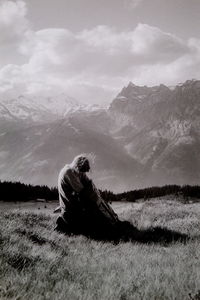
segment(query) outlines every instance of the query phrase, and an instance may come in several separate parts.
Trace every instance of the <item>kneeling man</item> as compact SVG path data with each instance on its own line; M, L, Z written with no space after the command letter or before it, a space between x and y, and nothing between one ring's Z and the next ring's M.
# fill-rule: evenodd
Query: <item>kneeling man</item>
M57 220L57 225L56 229L59 231L68 233L83 234L94 236L103 237L111 235L115 235L117 225L120 222L116 214L107 202L102 199L99 191L94 184L88 177L86 174L90 169L90 164L88 158L83 155L79 155L74 158L72 163L64 166L59 175L58 182L59 201L61 210L61 214Z

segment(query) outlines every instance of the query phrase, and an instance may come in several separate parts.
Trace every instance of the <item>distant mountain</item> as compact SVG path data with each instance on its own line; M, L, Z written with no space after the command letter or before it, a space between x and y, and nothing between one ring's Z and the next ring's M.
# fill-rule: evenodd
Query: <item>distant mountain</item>
M119 178L129 177L130 187L133 185L131 179L135 176L132 171L136 169L137 164L116 141L115 139L110 136L110 118L107 111L97 106L90 105L84 106L72 99L60 95L54 99L52 98L37 98L22 96L1 101L0 108L0 122L2 125L0 128L0 164L1 180L19 180L23 182L35 184L46 184L52 186L56 186L58 173L63 165L72 161L75 155L82 153L94 153L96 157L94 169L92 176L96 179L97 184L102 187L109 188L112 186L117 188L121 185L117 182Z
M62 117L66 114L72 110L77 109L81 106L76 100L64 94L59 94L55 97L43 96L38 97L34 96L21 95L17 97L12 97L8 98L2 97L0 103L0 120L7 121L18 121L16 122L22 121L29 124L34 123L43 123L58 119Z
M199 184L200 158L200 81L189 80L172 88L162 85L153 87L137 86L131 83L120 92L110 105L109 109L105 109L95 106L84 106L62 94L54 98L30 98L23 96L13 99L3 99L0 103L0 171L2 180L20 180L26 183L56 185L58 173L61 167L72 160L74 156L80 153L94 153L96 157L92 172L92 176L99 187L120 191L146 186L172 183L183 184Z
M200 81L193 80L189 80L184 83L177 85L175 88L171 89L163 85L152 87L138 87L131 83L121 91L111 104L109 110L110 115L113 121L112 132L116 139L118 139L130 155L137 161L143 165L143 173L142 177L147 184L158 184L175 183L184 184L188 183L193 184L199 183L200 163L200 101Z
M0 168L2 180L19 180L26 183L39 184L46 184L54 187L57 183L58 172L63 165L72 161L75 155L82 153L94 153L96 156L95 163L92 167L92 176L100 187L107 188L112 188L116 190L125 188L128 183L131 188L135 173L138 169L138 163L126 153L125 149L119 145L116 140L109 135L103 132L103 129L99 127L98 120L104 121L103 111L95 114L91 113L90 118L80 118L76 115L49 123L37 125L22 129L18 129L7 132L0 135ZM124 178L127 178L126 185L124 185Z

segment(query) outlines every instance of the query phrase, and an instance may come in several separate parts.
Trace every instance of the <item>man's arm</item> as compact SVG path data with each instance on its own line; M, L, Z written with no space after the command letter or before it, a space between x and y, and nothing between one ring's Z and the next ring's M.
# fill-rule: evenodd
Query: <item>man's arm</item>
M65 177L66 178L68 183L69 183L73 190L74 191L77 193L81 193L80 192L84 187L78 175L74 170L70 169L69 168L66 172Z
M84 183L84 188L80 193L80 194L82 201L84 201L88 207L88 208L95 209L102 213L106 218L110 220L113 224L119 221L117 214L116 214L112 208L101 196L99 191L93 182L88 177L86 178L87 182Z

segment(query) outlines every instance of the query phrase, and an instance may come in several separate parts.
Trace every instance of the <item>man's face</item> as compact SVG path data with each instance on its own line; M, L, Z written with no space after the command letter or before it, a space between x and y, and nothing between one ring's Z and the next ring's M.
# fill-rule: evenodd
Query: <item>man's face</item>
M82 172L89 172L90 168L89 162L86 160L80 170Z

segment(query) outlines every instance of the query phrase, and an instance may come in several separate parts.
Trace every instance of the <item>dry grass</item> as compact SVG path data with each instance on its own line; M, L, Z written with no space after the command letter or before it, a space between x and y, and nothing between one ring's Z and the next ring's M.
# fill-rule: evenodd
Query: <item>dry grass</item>
M198 299L198 293L200 289L200 242L198 238L192 239L185 244L175 243L164 246L157 244L121 243L117 245L90 240L83 236L73 237L68 237L53 231L54 223L56 217L51 215L13 211L1 213L0 220L0 299L29 299L33 300L48 299L71 299L102 299L160 299ZM128 208L119 206L118 211L123 219L129 219L140 228L146 228L152 226L163 226L183 233L187 233L193 237L199 235L200 229L200 205L196 203L186 205L167 199L156 199L145 203L127 204Z

